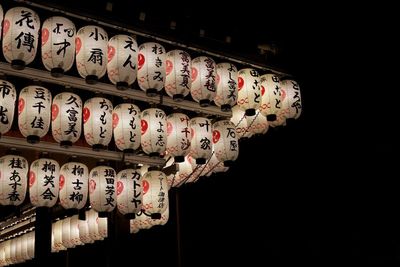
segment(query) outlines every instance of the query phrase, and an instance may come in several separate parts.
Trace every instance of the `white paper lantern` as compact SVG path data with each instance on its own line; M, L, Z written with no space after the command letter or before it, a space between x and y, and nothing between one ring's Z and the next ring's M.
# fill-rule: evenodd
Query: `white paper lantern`
M260 110L262 115L266 116L268 121L276 121L276 116L282 104L281 101L281 88L280 81L278 76L274 74L265 74L260 77L261 91L261 105Z
M153 96L157 95L157 92L161 91L164 86L165 82L165 78L166 74L165 69L166 52L164 47L158 43L152 42L142 43L139 47L138 62L138 84L141 89L145 91L148 96Z
M15 155L6 155L0 158L0 205L13 205L17 206L23 203L26 195L27 188L27 184L28 164L27 160L23 157Z
M181 50L172 50L167 53L166 58L166 74L165 89L166 93L176 101L183 101L184 97L188 95L190 91L192 81L191 80L191 59L190 55L186 52Z
M286 113L286 119L298 119L301 113L302 109L301 97L300 88L297 82L293 80L287 79L288 80L283 80L281 83L282 87L285 92L286 96L284 101L283 102L283 109L285 109L289 112Z
M252 133L249 130L247 120L244 111L240 109L240 107L236 105L232 109L232 116L230 120L235 126L238 139L251 137Z
M52 120L52 135L55 140L62 146L70 146L77 141L78 141L81 135L82 127L82 103L81 98L77 95L72 93L66 92L58 94L54 97L52 105L52 112L51 116Z
M213 154L213 155L207 163L207 164L209 168L207 175L208 176L209 176L213 173L225 172L228 171L229 167L224 166L224 164L223 162L218 160L216 156L216 153Z
M28 249L28 236L27 234L23 234L21 237L22 246L21 250L22 248L22 256L24 260L25 261L31 259L29 258Z
M238 98L237 103L240 108L245 111L246 115L251 116L255 114L256 109L259 109L261 104L261 99L260 80L259 73L254 69L247 68L239 71L238 76Z
M98 229L101 240L102 240L108 236L107 228L108 220L107 218L102 218L99 214L97 219L98 223Z
M150 108L142 111L141 126L141 144L143 151L151 156L159 156L165 152L167 139L166 126L167 125L165 112L163 110L156 108Z
M46 158L41 158L32 162L30 167L29 176L29 190L30 200L33 206L38 207L51 207L55 205L57 201L59 193L59 170L60 168L58 162L52 159Z
M191 119L189 123L191 130L192 138L191 142L190 155L196 160L196 164L205 164L207 159L211 158L212 150L212 125L210 120L206 118L200 117L196 117Z
M0 79L0 136L5 133L9 131L12 125L14 117L14 114L16 99L17 94L14 85L7 81L3 80Z
M76 162L68 162L63 165L60 170L59 183L60 187L60 191L59 196L61 205L66 209L82 209L85 205L87 200L88 194L88 181L89 173L88 168L85 164Z
M152 215L152 218L160 218L161 215L165 210L168 205L168 187L166 175L162 172L153 170L146 173L143 178L143 208L145 212Z
M40 20L36 12L28 8L22 7L15 7L8 10L5 15L3 23L3 42L2 44L3 54L6 60L11 63L11 66L15 69L21 70L28 64L34 60L38 47L38 43L40 24Z
M27 235L28 244L27 249L30 260L34 258L35 246L35 233L34 231L27 233L28 237Z
M138 170L132 169L126 169L121 171L117 175L117 207L120 212L125 215L128 214L136 214L141 210L142 206L143 193L142 184L142 178Z
M185 158L184 162L178 163L178 170L174 176L174 177L171 183L173 187L177 187L181 186L183 182L187 180L190 175L191 175L193 171L192 164L188 161L188 157L185 157Z
M40 138L46 135L48 131L50 126L51 112L51 103L52 99L51 92L47 89L43 87L37 86L27 86L21 90L18 101L18 123L19 129L21 133L25 138L26 136L29 143L36 143L40 141Z
M124 103L116 106L113 110L112 118L113 122L112 127L113 125L114 140L116 145L118 149L123 151L126 153L132 153L139 148L141 141L141 112L138 106L132 104Z
M70 242L75 246L79 245L83 245L83 242L81 242L79 234L79 220L78 215L73 215L70 219Z
M237 101L238 91L237 85L238 77L238 73L237 69L233 64L229 63L220 63L216 65L216 70L217 74L216 81L217 86L215 99L214 100L215 104L220 107L222 111L230 111L232 106L236 105Z
M184 181L186 183L192 183L197 181L200 177L203 171L207 166L206 167L206 163L201 165L196 163L196 159L194 159L190 154L187 156L187 160L189 164L191 164L192 171ZM183 183L182 181L181 184Z
M18 263L16 257L16 248L17 250L16 246L17 240L16 238L12 238L10 244L10 259L12 263L13 264L14 264Z
M116 174L114 169L110 167L106 166L97 166L90 171L89 178L89 187L90 203L92 207L95 211L103 213L106 212L110 212L115 209L116 203ZM100 213L101 217L105 214L101 214Z
M102 240L102 238L99 233L98 224L98 213L92 209L88 210L90 211L86 211L86 217L88 222L89 232L90 239L94 241L98 240Z
M11 260L11 240L7 240L2 243L4 246L4 255L6 256L4 256L6 264L6 265L10 265L14 263Z
M246 116L248 127L249 132L253 135L258 134L264 134L268 131L269 127L269 124L267 118L262 114L261 114L260 110L257 110L255 115L251 116Z
M169 218L169 205L168 205L164 212L161 214L161 218L159 219L154 219L150 220L150 224L153 226L158 225L164 225L168 222Z
M276 118L276 120L274 121L269 121L269 126L273 127L285 126L286 124L286 117L287 117L289 113L289 109L287 103L286 105L284 104L287 100L287 98L286 89L282 87L282 83L280 81L280 102L279 109L277 109Z
M79 232L79 238L81 242L85 244L92 243L95 241L91 239L89 232L88 218L87 216L89 215L86 215L86 220L79 220L78 224ZM87 214L88 214L87 210L86 213Z
M42 48L41 53L42 61L46 69L50 71L52 76L57 77L61 76L72 67L75 57L75 37L76 31L75 26L72 21L64 17L54 16L45 20L42 27L41 36L41 40Z
M167 146L166 148L169 155L175 158L175 162L183 162L186 155L190 152L191 136L191 132L189 126L189 117L182 113L173 113L167 116Z
M101 27L95 26L89 25L91 26L86 26L79 29L75 40L76 44L76 63L78 71L81 77L86 79L86 83L92 84L96 83L99 79L105 75L107 66L107 56L108 36L106 32Z
M62 243L65 248L72 248L76 246L72 243L70 235L70 217L69 217L62 219Z
M124 90L128 89L128 86L134 83L136 79L137 73L137 68L138 46L136 41L133 37L126 35L116 35L111 38L108 43L108 54L107 73L109 78L112 83L116 85L117 89Z
M213 124L213 140L214 152L216 157L219 161L223 161L225 166L231 166L238 156L239 152L239 145L237 136L235 126L231 121L227 120L222 120Z
M104 149L108 145L111 140L112 136L112 118L113 106L110 100L104 98L98 97L93 98L89 99L85 102L83 110L83 114L84 134L86 142L94 149Z
M63 220L59 220L52 224L52 231L54 247L57 252L59 251L66 250L66 248L63 244Z
M130 233L133 234L137 233L141 230L140 229L137 224L137 216L135 219L131 219L130 222Z
M199 103L201 107L205 107L209 106L211 100L214 100L216 93L216 68L214 60L211 58L202 56L195 58L192 62L192 74L191 72L192 83L190 91L191 95L195 101Z

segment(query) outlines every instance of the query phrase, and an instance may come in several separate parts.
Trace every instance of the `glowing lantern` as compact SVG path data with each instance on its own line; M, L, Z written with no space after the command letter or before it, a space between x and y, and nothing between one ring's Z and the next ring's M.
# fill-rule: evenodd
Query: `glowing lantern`
M54 247L56 251L66 250L66 247L64 247L63 242L63 236L62 238L63 232L63 221L61 220L59 220L52 224L52 231Z
M293 80L288 79L286 80L282 80L281 84L284 91L286 95L285 99L283 102L283 109L287 110L286 117L286 119L298 119L301 113L302 109L301 97L300 88L297 82Z
M151 226L160 225L164 225L168 222L169 218L169 205L168 205L164 212L161 214L161 218L159 219L150 220L150 222Z
M224 163L218 160L216 156L216 153L213 154L213 155L207 163L207 164L209 168L207 175L208 176L212 174L213 173L225 172L228 171L229 167L224 166Z
M152 170L147 172L143 177L142 184L143 182L143 208L146 212L150 214L153 219L160 219L161 215L165 210L168 205L168 191L167 178L163 172L159 171Z
M173 98L176 101L180 101L189 94L191 86L191 59L190 55L186 52L181 50L173 50L168 52L166 56L166 73L165 90L169 96Z
M92 243L95 241L93 240L92 240L89 234L89 228L88 221L88 217L86 217L86 220L79 220L78 224L79 232L79 237L80 241L84 243L85 244ZM88 213L86 210L86 214Z
M237 69L233 64L229 63L220 63L216 65L216 70L217 74L216 81L217 85L216 94L214 101L217 106L221 107L221 111L230 111L232 106L236 105L237 101L238 90L237 87L238 73Z
M108 43L108 54L107 73L109 78L112 83L116 85L117 89L124 90L128 89L129 85L133 84L136 79L138 46L136 40L130 36L126 35L116 35L111 38Z
M5 15L3 23L3 45L2 43L3 54L8 63L10 61L12 68L19 70L24 69L25 65L29 64L34 60L38 47L38 43L40 24L40 20L37 14L33 10L23 7L15 7L8 10Z
M164 47L157 43L152 42L142 43L139 47L138 62L138 84L141 89L146 92L147 96L153 96L157 95L157 92L162 90L164 86L165 80L165 56L166 52Z
M26 195L27 187L27 182L28 164L27 160L23 157L15 155L6 155L0 158L0 205L12 205L17 206L23 203Z
M209 119L201 117L196 117L191 119L189 124L191 129L192 138L191 143L190 153L191 157L195 159L197 164L205 164L207 159L211 158L212 150L212 142L211 144L212 136L212 129L211 122Z
M73 215L70 219L70 242L75 246L79 245L83 245L83 241L82 243L79 236L79 220L78 215Z
M92 209L88 210L90 211L86 211L86 216L88 224L89 232L90 239L94 241L102 239L99 233L98 224L98 213Z
M216 93L216 82L215 84L216 69L214 60L208 57L201 56L196 58L192 62L192 74L191 72L192 83L191 90L190 88L191 95L195 101L199 103L201 107L205 107L209 106L211 100L214 100Z
M185 161L178 163L176 163L172 158L166 163L165 167L168 167L172 165L172 164L176 164L178 168L177 167L177 171L175 174L171 174L167 176L167 180L169 188L174 187L179 187L189 176L192 172L192 166L188 161L186 156L184 160Z
M0 107L1 115L2 115L0 119L0 136L5 133L9 131L11 127L13 122L15 105L16 99L17 94L14 85L9 82L4 80L0 80Z
M25 261L30 259L28 253L28 236L27 234L23 234L21 237L22 246L21 250L22 248L22 256Z
M26 136L29 143L36 143L40 141L40 138L46 135L48 131L50 126L51 110L51 103L52 99L51 92L47 89L43 87L37 86L29 86L22 89L19 96L18 103L18 123L19 129L21 133L25 138Z
M217 122L213 124L213 139L214 153L219 161L223 161L225 166L231 166L238 156L239 152L239 148L238 139L236 135L235 125L231 121L227 120L223 120Z
M27 246L27 251L30 259L32 259L34 258L35 246L35 232L33 231L27 234L28 245Z
M93 98L89 99L84 103L83 114L84 134L86 142L91 145L93 149L104 149L108 145L111 140L112 136L112 118L113 106L110 100L104 98L98 97Z
M62 243L65 248L72 248L76 246L71 242L70 231L71 231L70 226L70 217L69 217L62 219Z
M166 148L168 152L169 156L173 156L176 162L183 162L185 156L189 153L190 149L191 139L191 134L189 126L189 118L187 115L180 113L173 113L167 116L167 144Z
M248 69L243 69L239 71L238 76L238 98L237 103L240 108L245 111L245 115L251 116L255 114L255 110L259 108L261 104L261 97L260 82L259 73L255 69L251 69L247 68Z
M261 105L260 110L262 115L266 116L268 121L276 121L276 115L278 111L281 107L281 97L280 82L279 77L273 74L265 74L260 77L261 89Z
M115 169L107 166L97 166L90 171L89 178L89 188L90 202L92 209L100 213L100 218L105 216L104 212L110 212L115 209L116 203L116 191L115 193L116 185Z
M142 205L142 200L143 196L142 191L142 181L140 173L134 169L126 169L121 171L117 175L117 207L120 212L125 215L128 214L134 214L140 212Z
M139 148L141 140L141 113L140 108L133 104L126 103L117 105L113 110L112 119L113 119L112 123L114 136L114 140L117 148L127 153L132 153Z
M261 114L260 110L257 110L255 115L251 116L246 116L246 118L248 126L248 130L252 135L257 134L264 134L268 131L269 127L269 124L267 118L262 114Z
M59 182L60 190L59 196L61 205L66 209L82 209L85 205L87 200L88 194L88 180L89 172L87 166L84 164L76 162L68 162L63 165L60 170Z
M41 40L42 48L41 53L42 61L46 69L50 71L52 76L57 77L61 76L72 67L75 57L75 37L76 31L75 26L72 21L64 17L54 16L45 20L42 27L41 36Z
M137 224L137 218L133 219L131 219L130 222L130 233L132 234L137 233L141 230L140 229Z
M101 218L99 213L98 216L96 220L98 221L98 229L99 235L102 240L107 237L107 218Z
M92 26L86 26L79 29L75 40L76 46L76 63L78 71L81 77L85 78L88 84L95 84L98 80L100 78L104 76L106 72L107 62L106 63L107 57L108 35L101 27L90 25Z
M232 108L232 116L230 120L235 126L238 139L251 137L252 133L249 131L248 126L247 120L245 114L246 113L242 110L241 110L237 105Z
M166 148L167 135L166 132L166 125L167 125L165 112L160 109L154 108L150 108L142 111L141 128L141 144L143 151L151 156L160 156L160 154L164 153Z
M55 205L57 201L59 192L59 166L58 162L52 159L46 158L40 158L31 163L29 175L29 190L30 200L33 206L38 207L51 207Z
M55 140L62 146L70 146L77 141L78 141L81 135L82 127L82 102L79 96L75 94L67 92L65 92L56 95L53 100L52 107L52 112L51 116L52 120L52 135Z

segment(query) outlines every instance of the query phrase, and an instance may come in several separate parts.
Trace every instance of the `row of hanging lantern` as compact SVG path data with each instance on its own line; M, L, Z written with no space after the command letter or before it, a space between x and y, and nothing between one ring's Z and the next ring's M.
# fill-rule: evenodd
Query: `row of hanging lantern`
M32 232L25 233L17 237L12 238L2 242L0 242L0 266L8 266L8 265L21 263L34 258L35 242L35 231L30 231Z

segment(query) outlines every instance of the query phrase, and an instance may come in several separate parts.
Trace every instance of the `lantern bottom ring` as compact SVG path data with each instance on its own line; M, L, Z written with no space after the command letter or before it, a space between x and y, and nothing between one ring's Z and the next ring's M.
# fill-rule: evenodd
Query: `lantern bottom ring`
M151 88L146 90L146 95L149 97L154 97L158 95L158 90L154 88Z
M184 162L184 156L175 156L174 159L175 162L178 163Z
M210 100L206 99L203 99L199 101L199 105L202 107L208 107L210 104Z
M256 113L255 109L248 109L245 111L245 115L248 116L254 116Z
M70 141L61 141L60 144L61 147L68 148L68 147L72 146L72 142Z
M123 153L128 154L133 154L134 153L134 149L130 148L126 149L125 150L124 148Z
M150 155L148 156L153 157L160 157L160 153L158 152L152 152L148 154Z
M110 212L98 212L98 217L101 218L107 218L109 213Z
M117 82L116 84L116 88L119 90L126 90L130 87L129 86L127 82Z
M136 217L135 213L126 213L128 214L124 214L124 217L127 219L132 220L130 219L135 219Z
M62 68L56 67L58 68L52 68L51 71L51 76L55 77L56 78L62 77L64 74L64 70Z
M96 151L105 150L106 148L104 145L100 144L94 144L92 147L93 150Z
M98 77L95 75L90 75L86 76L85 80L87 84L96 84L98 81Z
M268 115L267 116L267 121L276 121L276 114L270 114Z
M23 60L18 60L18 59L16 60L12 60L11 63L11 67L16 70L22 70L24 69L26 64L25 63Z
M227 104L223 104L222 106L221 104L221 111L226 112L227 112L231 111L231 105Z
M161 213L152 213L151 215L151 219L161 219Z
M180 102L184 100L184 95L182 94L174 94L173 96L173 100L177 102Z
M26 137L28 143L33 144L39 143L40 141L40 137L35 135L29 135L28 137L27 135L27 139Z
M206 158L197 158L196 160L196 164L202 165L206 164Z

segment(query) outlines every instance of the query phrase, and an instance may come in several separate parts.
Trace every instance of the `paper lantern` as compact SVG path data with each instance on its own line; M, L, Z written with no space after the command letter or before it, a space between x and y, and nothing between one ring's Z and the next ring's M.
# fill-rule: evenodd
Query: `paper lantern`
M153 96L157 95L158 91L161 91L164 86L166 73L165 70L165 57L166 52L164 47L158 43L152 42L142 43L139 47L138 62L138 84L141 89L146 92L147 96Z
M223 161L225 166L231 166L238 156L239 152L239 146L238 139L236 133L235 125L231 121L227 120L222 120L213 124L213 140L214 152L216 157L219 161Z
M236 105L232 109L232 116L230 120L235 126L238 139L251 137L252 133L249 131L248 124L244 111L240 109L240 107Z
M42 46L41 55L43 64L47 70L51 71L51 75L55 77L61 77L66 71L70 70L74 62L75 56L75 37L76 31L75 26L72 21L64 17L54 16L45 20L42 27L41 36L41 42Z
M141 230L140 229L137 224L137 216L135 219L131 219L130 222L130 233L133 234L137 233Z
M191 73L192 83L190 91L192 97L195 101L199 103L201 107L205 107L209 106L211 100L214 100L216 93L216 68L214 60L211 58L202 56L195 58L192 62L192 69Z
M15 155L6 155L0 158L0 205L12 205L17 206L23 203L26 195L27 187L27 182L28 164L27 160L23 157Z
M89 99L84 103L83 114L84 134L86 142L94 149L104 149L108 145L111 140L112 136L112 118L113 106L110 100L104 98L98 97L93 98Z
M52 126L52 135L55 140L62 146L70 146L77 141L78 141L81 135L82 127L82 103L81 98L77 95L72 93L66 92L58 94L54 97L52 105L52 112L51 116L52 120L51 124Z
M33 206L38 207L51 207L55 205L57 201L59 192L59 166L58 162L52 159L46 158L40 158L31 163L29 174L29 190L30 200Z
M165 167L169 167L173 164L177 165L177 169L176 173L173 173L167 176L167 181L169 188L173 187L177 187L181 186L186 179L191 175L192 171L192 166L188 161L186 156L183 162L177 163L172 158L166 163Z
M88 168L85 164L76 162L68 162L63 165L60 170L59 182L60 190L59 196L61 205L66 209L82 209L86 204L87 199L88 195L88 179L89 173Z
M166 74L165 89L166 93L176 101L183 101L184 97L188 95L190 91L192 81L191 80L191 59L190 55L186 52L181 50L173 50L168 52L166 56Z
M76 246L72 243L70 233L71 229L70 228L70 217L69 217L62 219L62 243L65 248L72 248Z
M116 174L114 169L110 167L106 166L97 166L90 171L89 178L89 189L90 203L92 207L95 211L99 212L101 217L105 216L104 212L110 212L115 209L116 203Z
M98 218L98 213L92 209L88 210L90 211L86 211L86 217L88 222L89 232L90 239L94 241L98 240L102 240L102 238L99 233L98 225L98 221L99 217Z
M184 181L186 183L192 183L197 181L207 166L206 163L201 165L197 164L195 159L189 154L187 157L187 160L190 165L191 165L192 171ZM180 183L183 184L183 182Z
M189 126L189 117L182 113L173 113L167 116L167 144L166 149L169 155L175 158L175 162L183 162L185 156L189 153L190 149L191 139L191 132Z
M78 71L81 77L86 79L87 84L95 84L99 79L105 75L107 66L107 56L108 36L106 32L101 27L95 26L89 25L91 26L86 26L79 29L75 40L76 48L76 63Z
M27 234L23 234L21 237L22 249L21 247L22 252L21 253L24 261L29 260L30 258L28 252L28 236Z
M66 250L66 248L63 244L63 236L62 238L63 232L63 220L59 220L52 224L52 231L54 247L57 252L59 251Z
M162 172L153 170L147 172L143 177L143 208L147 214L151 214L152 218L155 219L160 218L162 213L163 213L168 205L168 188L166 175Z
M169 205L168 205L164 212L161 214L161 218L159 219L153 219L149 221L151 225L151 226L160 225L164 225L168 222L169 218Z
M255 115L251 116L246 116L246 118L248 126L248 130L252 135L259 134L264 134L268 131L269 127L269 124L267 118L259 111L261 110L257 110Z
M40 24L40 20L36 12L28 8L22 7L15 7L8 10L5 15L3 23L3 42L2 44L3 54L6 60L11 63L12 68L19 70L23 70L25 66L34 60L38 47L38 43Z
M116 145L118 149L123 151L126 153L132 153L139 148L141 141L141 112L138 106L131 104L126 103L117 105L113 110L112 118L113 120L112 127L113 125L114 140Z
M124 169L117 174L117 207L120 213L124 215L131 214L135 214L140 212L142 205L142 201L143 195L142 190L142 178L140 174L137 170L133 169Z
M293 80L287 79L286 80L282 80L281 84L284 91L286 95L285 99L283 102L283 109L287 110L286 117L286 119L298 119L301 113L302 109L301 97L300 88L297 82Z
M218 160L216 156L216 153L213 154L213 155L207 163L207 164L209 168L208 172L206 175L206 176L210 176L213 173L225 172L228 171L229 167L224 166L224 164L223 162Z
M216 90L216 94L214 100L215 104L220 107L222 111L230 111L232 106L236 105L237 101L238 91L237 87L238 73L237 68L233 64L229 63L220 63L216 65L216 73L217 71L216 82L217 86Z
M100 217L100 215L98 215L97 219L96 219L98 223L98 229L99 235L101 239L102 240L108 236L107 228L108 220L107 218Z
M11 240L7 240L3 242L2 243L4 247L4 256L6 264L6 265L10 265L14 263L12 262L11 257Z
M81 242L79 234L79 220L78 215L73 215L70 219L70 242L75 246L79 245L83 245L83 242Z
M238 76L238 98L237 103L240 108L245 111L246 115L251 116L255 114L256 109L260 108L261 103L261 99L260 80L259 73L254 69L247 68L239 71Z
M260 77L261 95L261 105L260 110L262 115L266 116L268 121L276 121L276 115L278 111L281 107L281 95L280 82L279 77L273 74L265 74Z
M18 263L16 257L16 246L17 240L16 238L12 238L10 244L10 259L12 263L13 264L14 264Z
M9 131L11 127L13 122L15 105L17 93L16 92L14 85L4 80L0 80L0 136L5 133Z
M40 141L40 138L46 135L48 131L50 126L51 110L51 103L52 99L51 92L47 89L43 87L37 86L27 86L21 90L18 101L18 123L19 129L22 135L27 138L28 143L36 143Z
M35 246L35 232L33 231L27 234L28 245L27 246L27 251L30 259L32 259L34 258Z
M112 83L116 85L117 89L124 90L128 89L129 85L133 84L136 79L137 71L137 67L138 47L137 42L131 36L125 35L116 35L111 38L108 43L108 54L107 73L109 78Z
M141 144L143 151L151 156L159 156L165 152L167 139L166 126L167 125L165 112L160 109L156 108L150 108L142 111L141 126Z
M86 220L79 220L78 224L79 232L79 238L81 242L85 244L92 243L95 241L91 239L89 232L88 218L87 216L89 215L86 215ZM87 210L86 213L87 214L88 214Z
M211 122L209 119L201 117L196 117L191 119L189 123L191 130L192 138L191 142L190 155L196 160L196 164L205 164L207 159L211 158L212 150L212 127Z

